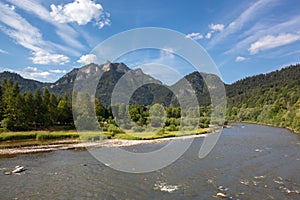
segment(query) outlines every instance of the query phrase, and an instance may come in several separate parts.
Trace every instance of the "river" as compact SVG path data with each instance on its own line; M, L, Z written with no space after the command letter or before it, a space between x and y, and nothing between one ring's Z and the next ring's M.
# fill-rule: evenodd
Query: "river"
M13 157L0 159L0 170L4 171L18 165L23 165L27 170L19 174L5 175L0 173L0 199L88 199L117 200L122 199L127 200L140 199L144 200L151 199L185 199L190 200L197 199L217 199L216 194L220 192L227 195L227 199L300 199L300 135L296 135L285 129L271 127L259 125L240 123L233 123L234 128L224 129L217 144L208 156L202 159L198 158L199 145L204 138L196 138L186 153L175 162L167 167L154 172L141 174L133 174L116 171L94 159L87 150L60 150L51 152L20 155ZM140 151L160 148L165 143L157 143L126 147L129 150Z

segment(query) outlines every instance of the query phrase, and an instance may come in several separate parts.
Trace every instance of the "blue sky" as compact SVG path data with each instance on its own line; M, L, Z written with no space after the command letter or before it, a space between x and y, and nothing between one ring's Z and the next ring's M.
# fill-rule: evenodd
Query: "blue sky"
M65 1L51 0L46 1L38 0L2 0L0 4L0 71L14 71L25 77L42 81L54 81L75 67L79 67L96 60L90 53L95 46L113 35L133 28L152 27L160 27L175 30L198 42L208 53L216 64L221 74L221 78L227 83L231 83L247 76L273 71L289 65L300 62L300 0L266 0L250 1L228 0L224 1L218 0L193 0L188 1L174 0L127 0L69 0ZM134 67L134 63L140 59L160 61L164 64L181 66L180 72L183 76L192 71L184 62L173 55L171 50L164 53L151 51L136 52L123 59L129 67Z

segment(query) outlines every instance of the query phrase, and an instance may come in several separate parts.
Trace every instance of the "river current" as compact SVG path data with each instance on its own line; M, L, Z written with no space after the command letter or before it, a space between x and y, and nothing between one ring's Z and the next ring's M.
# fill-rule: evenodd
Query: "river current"
M0 199L79 199L124 200L181 199L194 200L203 199L217 199L217 193L226 194L228 199L300 199L300 135L296 135L285 129L242 123L234 123L232 128L224 129L217 144L207 157L198 159L198 152L203 138L196 138L190 148L177 161L165 168L151 173L133 174L116 171L101 163L85 150L60 150L51 152L20 155L13 157L0 159L0 167L1 173L18 165L23 165L27 170L19 174L5 175L0 173ZM126 147L129 151L138 152L150 151L162 147L166 143L156 143Z

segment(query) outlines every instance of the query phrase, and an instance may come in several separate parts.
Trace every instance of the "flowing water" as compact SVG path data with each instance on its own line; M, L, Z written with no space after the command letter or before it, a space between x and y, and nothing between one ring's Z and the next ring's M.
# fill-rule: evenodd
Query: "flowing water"
M96 160L86 150L66 150L43 153L20 155L13 157L0 159L0 170L4 171L12 168L17 165L24 165L27 170L19 174L5 175L0 173L0 199L105 199L109 200L154 199L217 199L216 194L220 192L227 195L227 199L300 199L300 136L283 129L251 124L235 123L234 128L224 129L222 134L217 144L209 155L202 159L198 159L198 152L203 138L197 138L187 152L179 159L168 167L154 172L142 174L132 174L116 171ZM130 151L149 151L161 147L165 143L159 143L127 147Z

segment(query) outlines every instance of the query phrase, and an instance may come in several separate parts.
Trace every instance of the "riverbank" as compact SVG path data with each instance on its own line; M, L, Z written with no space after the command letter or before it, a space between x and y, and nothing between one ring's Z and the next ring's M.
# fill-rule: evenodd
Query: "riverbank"
M35 145L18 145L16 144L12 145L6 144L6 147L1 146L4 144L0 144L0 158L1 157L11 156L19 154L37 153L54 151L55 150L81 149L96 147L122 147L139 145L144 144L150 144L166 142L172 140L181 140L194 138L201 137L205 137L209 134L215 134L213 133L203 133L205 134L191 135L182 136L163 138L157 139L141 140L137 140L115 139L110 139L94 141L85 141L78 139L74 140L65 140L49 141L45 141L43 145L42 143Z

